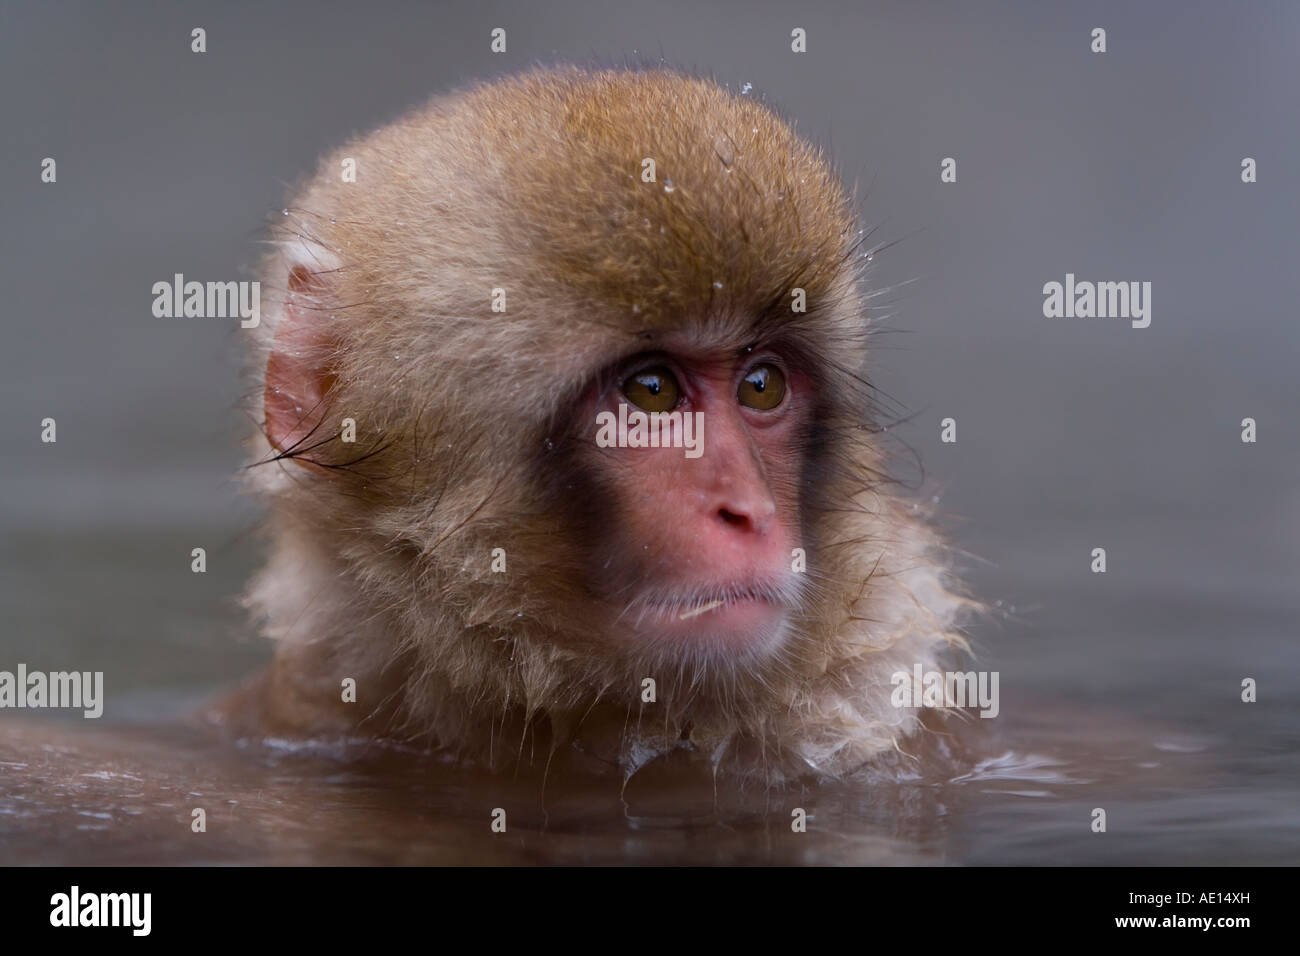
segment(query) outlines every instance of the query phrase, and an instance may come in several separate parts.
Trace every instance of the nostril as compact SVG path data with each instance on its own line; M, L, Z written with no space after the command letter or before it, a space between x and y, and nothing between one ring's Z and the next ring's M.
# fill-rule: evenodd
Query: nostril
M735 526L744 526L748 525L749 521L747 517L743 515L737 514L725 508L719 508L719 515L725 523Z

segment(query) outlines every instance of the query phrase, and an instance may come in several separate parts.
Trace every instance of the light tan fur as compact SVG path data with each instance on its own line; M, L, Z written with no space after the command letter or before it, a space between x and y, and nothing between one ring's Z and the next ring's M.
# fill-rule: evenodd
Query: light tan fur
M498 766L572 747L632 771L665 752L689 750L726 772L776 783L806 776L843 777L896 747L920 727L919 712L892 707L890 676L919 662L929 670L953 643L963 600L948 589L935 539L913 505L895 496L887 479L865 374L869 334L861 277L863 257L852 204L826 159L763 104L669 70L598 71L564 68L533 72L446 96L329 155L282 216L262 287L272 297L252 365L260 377L274 348L329 369L329 389L314 433L286 457L259 436L249 476L269 505L270 556L247 598L278 647L275 665L228 707L241 726L269 733L361 733L425 741ZM802 519L809 583L789 644L770 660L673 659L611 642L585 584L583 534L599 533L567 462L575 438L564 417L587 382L609 364L681 331L728 348L774 332L796 339L823 371ZM337 441L339 422L350 415L358 422L357 444ZM359 703L340 703L342 678L358 680ZM508 573L491 573L491 552L500 546L508 554ZM642 678L658 681L658 703L641 703ZM792 313L790 290L807 290L808 313ZM657 183L641 182L642 158L656 159ZM490 311L493 288L506 289L508 312ZM357 160L357 183L341 182L340 163ZM298 338L274 336L289 321L305 328Z

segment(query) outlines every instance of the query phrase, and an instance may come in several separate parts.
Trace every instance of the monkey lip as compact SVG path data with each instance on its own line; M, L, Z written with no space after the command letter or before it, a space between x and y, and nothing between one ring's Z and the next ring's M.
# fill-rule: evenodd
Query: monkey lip
M758 606L779 609L786 603L786 596L780 593L778 588L770 586L751 585L709 589L663 599L650 599L640 602L642 608L664 618L687 621L724 612L732 608L747 606Z
M754 649L774 643L782 633L794 595L786 593L788 588L778 585L754 584L748 585L705 589L664 598L642 600L633 615L635 629L651 633L658 637L708 643L734 649Z

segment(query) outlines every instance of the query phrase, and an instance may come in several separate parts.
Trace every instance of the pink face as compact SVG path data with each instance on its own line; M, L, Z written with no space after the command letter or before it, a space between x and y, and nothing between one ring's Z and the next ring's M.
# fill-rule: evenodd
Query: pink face
M617 518L597 532L596 586L615 616L614 635L681 656L701 654L716 660L761 657L777 649L787 637L791 614L801 595L803 576L793 570L794 549L799 547L799 491L803 442L811 417L810 383L778 349L704 353L673 348L641 354L624 363L582 403L584 463L611 501ZM656 419L652 413L676 413L676 419ZM637 433L638 412L645 416L644 429ZM661 447L628 447L653 443Z

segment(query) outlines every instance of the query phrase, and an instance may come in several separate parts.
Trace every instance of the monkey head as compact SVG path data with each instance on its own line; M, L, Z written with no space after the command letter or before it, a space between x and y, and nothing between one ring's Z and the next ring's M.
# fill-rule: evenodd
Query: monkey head
M688 748L726 769L771 780L848 774L920 726L918 713L890 706L890 677L958 642L953 622L964 601L950 593L927 526L886 480L878 416L866 378L868 328L861 274L866 255L850 199L825 158L761 102L667 70L601 71L545 69L446 96L329 155L284 211L264 274L270 304L254 354L257 490L269 500L270 560L249 595L280 648L256 709L265 722L314 733L331 728L424 739L494 763L524 754L523 740L545 739L548 752L573 743L631 770L664 751ZM357 680L357 703L337 702L342 678Z

